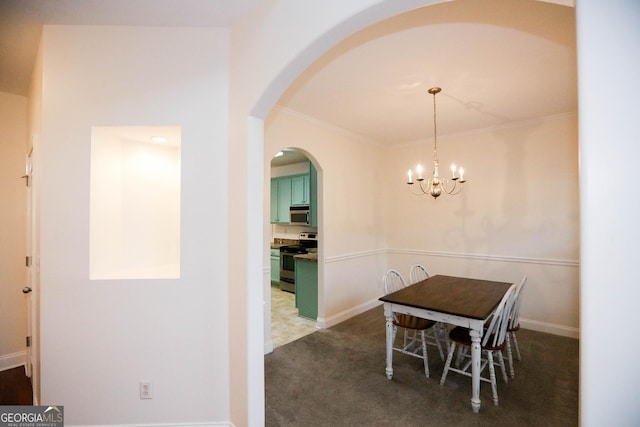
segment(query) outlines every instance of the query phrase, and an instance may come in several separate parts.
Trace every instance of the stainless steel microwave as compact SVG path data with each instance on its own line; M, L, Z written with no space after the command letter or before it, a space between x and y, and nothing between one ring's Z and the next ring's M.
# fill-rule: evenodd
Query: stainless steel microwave
M310 221L310 213L309 206L290 206L290 225L309 225Z

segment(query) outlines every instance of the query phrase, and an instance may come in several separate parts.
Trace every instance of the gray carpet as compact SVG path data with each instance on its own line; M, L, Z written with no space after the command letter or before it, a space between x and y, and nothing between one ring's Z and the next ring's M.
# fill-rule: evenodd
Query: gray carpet
M482 382L481 389L482 408L478 414L473 413L470 405L471 379L451 372L442 387L439 382L443 365L436 348L428 347L431 378L425 378L421 360L394 352L394 379L387 380L385 374L385 320L381 306L327 329L319 331L276 349L265 357L266 426L522 426L578 426L578 340L526 330L517 333L523 360L515 363L516 378L505 384L499 375L498 384L499 406L492 405L490 384Z

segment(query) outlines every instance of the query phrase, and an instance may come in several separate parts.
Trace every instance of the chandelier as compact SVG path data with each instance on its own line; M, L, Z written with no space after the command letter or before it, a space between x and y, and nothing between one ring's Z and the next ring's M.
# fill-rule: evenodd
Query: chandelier
M443 192L450 195L454 195L459 194L462 190L465 182L464 175L464 170L461 166L458 170L454 164L451 165L451 171L452 177L449 179L439 176L439 163L437 151L436 103L436 94L442 91L440 87L432 87L427 92L433 95L433 112L434 134L434 146L433 173L432 177L425 180L423 177L423 169L421 163L416 166L416 179L420 192L414 191L413 170L408 170L408 179L407 183L412 193L419 195L430 195L435 199L440 196Z

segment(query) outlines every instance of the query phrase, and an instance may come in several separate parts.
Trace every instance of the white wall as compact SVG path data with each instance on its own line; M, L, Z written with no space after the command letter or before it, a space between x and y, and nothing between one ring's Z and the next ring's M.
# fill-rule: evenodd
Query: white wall
M433 140L392 151L395 155L389 161L394 178L386 182L390 200L389 221L398 225L389 236L391 246L402 244L409 248L577 261L579 254L578 157L577 119L575 115L550 117L457 135L441 136L438 143L441 175L449 176L451 162L465 166L465 190L456 197L444 195L435 200L429 196L413 197L406 183L406 171L416 163L420 153L429 175L432 170ZM424 227L415 227L421 220ZM435 223L438 227L425 227ZM401 183L402 191L396 191Z
M440 137L438 146L442 172L450 174L448 166L453 162L464 165L467 182L463 192L456 196L443 195L436 200L429 196L413 196L406 184L406 170L416 165L420 153L427 166L427 175L432 173L432 140L390 151L386 187L389 247L393 250L388 263L408 275L411 263L420 262L429 266L431 274L448 274L517 282L523 274L529 275L524 294L522 314L524 327L575 337L579 334L579 218L577 117L573 115L551 117L464 134Z
M640 322L640 287L638 281L638 242L640 238L640 193L634 185L637 177L640 148L638 141L638 100L640 96L640 57L637 53L640 39L640 4L635 0L613 0L604 6L600 2L580 1L576 7L578 50L579 86L581 184L581 343L580 400L581 426L588 427L607 425L636 426L640 424L640 410L637 397L640 393L640 383L633 363L623 357L640 354L640 342L637 338L637 326Z
M27 321L26 300L20 289L27 285L25 261L26 251L26 191L25 180L19 177L25 175L25 162L27 150L27 97L0 92L0 271L0 352L0 371L25 363L25 338L27 334Z
M226 209L227 202L228 48L228 30L122 27L45 26L43 36L41 247L41 310L42 402L64 404L67 425L225 422L229 420L229 376L227 310ZM182 126L181 242L182 246L181 279L89 281L89 178L91 127L102 126ZM153 400L139 400L139 380L153 382Z

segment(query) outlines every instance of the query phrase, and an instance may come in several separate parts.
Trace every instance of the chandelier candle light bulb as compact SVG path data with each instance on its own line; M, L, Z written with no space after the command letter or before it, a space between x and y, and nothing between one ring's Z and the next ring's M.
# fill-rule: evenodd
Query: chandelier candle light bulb
M460 193L463 188L462 184L465 182L464 177L464 169L461 167L458 169L455 164L451 164L452 179L452 186L447 178L440 178L438 170L439 163L437 150L436 94L442 90L437 87L433 87L427 91L433 95L434 113L433 112L434 130L434 155L433 164L434 166L432 178L426 179L426 185L423 186L424 179L422 175L423 169L420 163L416 168L418 187L421 192L414 192L412 187L414 183L412 177L412 171L408 170L408 179L407 184L409 184L411 192L418 195L431 195L434 199L440 196L444 192L450 195L455 195ZM456 171L458 171L459 176L456 176Z

